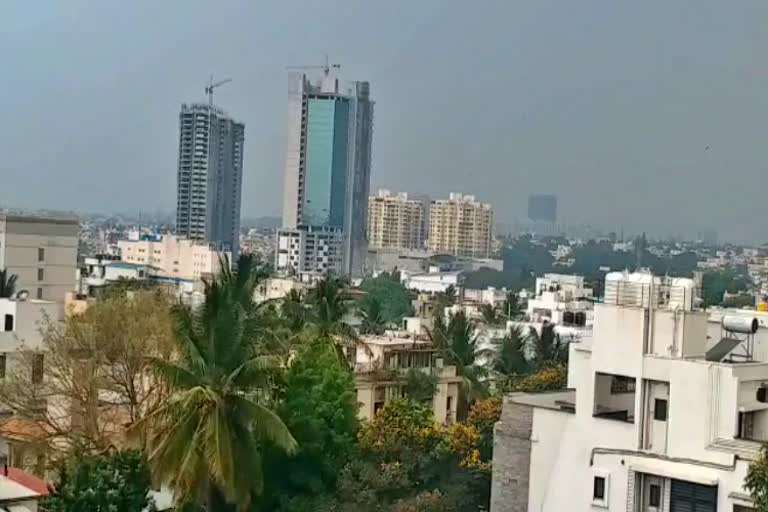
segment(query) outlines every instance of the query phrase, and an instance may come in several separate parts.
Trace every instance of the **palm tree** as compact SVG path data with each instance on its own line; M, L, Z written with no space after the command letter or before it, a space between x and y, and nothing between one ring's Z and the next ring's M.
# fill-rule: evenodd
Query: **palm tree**
M531 328L528 337L528 342L533 353L533 363L538 368L542 368L547 366L567 364L568 358L568 347L567 343L563 342L555 330L555 325L550 323L546 323L542 326L540 335L534 328Z
M497 346L496 351L492 359L492 369L505 384L516 376L525 375L529 373L531 368L526 356L526 339L519 327L513 326L505 337L495 342Z
M0 272L0 298L11 298L16 291L16 285L18 277L16 274L10 274L9 269L2 269Z
M491 304L484 303L479 306L479 311L485 323L492 326L498 324L501 319L497 309Z
M173 361L153 360L154 368L170 390L169 397L142 422L148 432L148 460L156 480L171 485L180 504L195 502L210 512L231 509L245 510L253 496L261 492L263 483L260 450L264 443L270 443L289 453L297 449L297 444L279 417L264 404L271 391L271 381L280 359L270 356L258 355L255 340L251 339L245 321L253 307L253 291L261 274L252 257L242 255L234 272L225 265L221 276L205 283L205 304L198 309L180 308L177 313L177 355Z
M372 334L379 335L384 333L386 327L384 319L381 301L375 297L368 296L360 301L358 311L362 318L360 329L361 334Z
M307 295L308 310L307 315L307 333L311 339L323 339L332 343L341 361L347 360L344 348L350 349L356 346L363 346L366 350L370 350L361 343L355 331L344 319L349 311L349 298L345 291L346 282L342 279L329 276L317 282Z
M514 320L520 317L522 310L520 302L518 296L515 292L509 291L506 296L506 300L504 306L504 313L509 320Z
M305 326L307 314L307 307L305 302L305 298L301 291L296 289L291 289L282 300L280 307L280 316L287 327L294 333L302 330Z
M445 359L447 364L454 365L458 375L463 378L462 390L464 397L465 406L477 399L487 395L487 389L483 380L487 375L487 371L480 362L491 354L491 350L481 348L474 324L462 310L451 316L447 324L439 317L435 317L433 329L428 332L433 343L439 352Z

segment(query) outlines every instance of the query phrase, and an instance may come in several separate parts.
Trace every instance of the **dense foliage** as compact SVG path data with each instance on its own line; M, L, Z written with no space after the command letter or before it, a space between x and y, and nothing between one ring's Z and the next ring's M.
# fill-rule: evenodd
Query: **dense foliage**
M730 294L735 294L747 290L750 284L750 280L747 274L738 269L727 269L723 270L706 272L703 277L703 295L705 306L721 305L724 300L724 295L726 291ZM754 299L751 300L752 304L754 304Z
M154 504L148 494L151 488L150 475L143 453L138 450L125 450L102 455L76 456L58 468L59 477L53 486L53 492L41 505L46 512L133 512L147 510L154 510Z
M351 458L355 448L359 424L357 416L358 410L353 379L349 371L338 359L335 353L327 344L313 343L303 348L289 368L281 391L282 399L277 412L298 443L300 449L293 455L288 455L281 450L269 449L265 457L265 465L271 469L266 475L265 491L261 506L261 510L292 510L292 504L317 494L327 493L333 489L340 470Z
M379 305L381 322L385 325L399 325L404 317L410 315L412 311L411 302L411 294L403 285L400 280L399 272L390 273L384 272L375 277L365 278L359 287L368 294L361 301L363 309L371 307L364 305L372 302Z

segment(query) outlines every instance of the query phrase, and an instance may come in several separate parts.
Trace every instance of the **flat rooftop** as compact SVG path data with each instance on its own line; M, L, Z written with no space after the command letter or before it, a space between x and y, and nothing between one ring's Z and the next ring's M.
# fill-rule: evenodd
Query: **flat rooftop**
M512 393L507 395L507 399L513 403L535 407L573 413L575 410L576 390L570 389L537 393Z

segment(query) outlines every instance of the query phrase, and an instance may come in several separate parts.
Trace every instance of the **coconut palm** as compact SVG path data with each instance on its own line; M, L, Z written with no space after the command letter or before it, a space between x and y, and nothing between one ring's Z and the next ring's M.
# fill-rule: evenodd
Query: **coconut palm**
M462 389L466 404L487 395L487 389L484 382L487 371L480 362L491 355L492 351L481 347L474 323L469 319L462 310L451 316L447 324L438 316L434 317L433 328L429 333L431 339L438 351L445 359L447 364L454 365L457 370L457 374L463 378Z
M378 335L383 334L386 328L386 324L383 317L383 308L380 300L372 296L368 296L360 301L358 311L362 319L360 330L361 334L374 334Z
M504 338L496 341L496 351L493 356L491 365L492 369L498 376L502 383L506 383L516 376L527 375L531 370L531 366L526 357L526 338L519 327L513 326Z
M18 277L16 274L10 274L9 269L2 269L0 272L0 298L11 298L16 291L16 285Z
M329 277L319 280L307 295L307 324L306 333L310 339L324 339L332 343L341 361L346 359L345 348L349 349L362 345L355 331L344 319L349 311L349 298L345 290L345 281L339 278Z
M491 326L499 324L501 320L498 310L491 304L484 303L479 306L479 311L481 315L483 320L486 324Z
M177 355L173 361L153 360L153 365L170 390L168 399L148 415L142 425L148 433L148 459L155 479L171 486L179 503L196 503L209 512L231 509L246 510L253 496L261 493L263 482L260 449L265 442L292 453L297 447L295 440L278 416L265 405L271 391L271 381L280 360L272 356L257 355L255 340L249 338L252 331L245 328L245 321L253 307L253 291L261 274L253 258L242 256L233 272L226 265L221 276L205 283L205 304L198 309L180 308L177 313Z
M527 341L533 354L533 364L538 368L567 364L568 358L568 344L562 341L559 335L555 330L555 325L550 323L546 323L542 326L540 335L533 327L530 330Z

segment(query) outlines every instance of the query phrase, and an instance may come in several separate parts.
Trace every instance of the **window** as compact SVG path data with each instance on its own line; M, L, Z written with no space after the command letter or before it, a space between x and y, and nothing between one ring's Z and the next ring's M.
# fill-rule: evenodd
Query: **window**
M609 497L610 493L609 486L610 480L609 473L604 471L595 469L593 473L592 505L603 508L609 508Z
M38 248L38 262L43 262L45 258L45 249L43 248Z
M1 353L3 354L0 354L0 378L4 379L6 376L7 356L5 353Z
M656 484L651 484L649 488L649 506L657 508L661 506L661 489L660 485Z
M605 501L606 482L605 478L601 476L595 476L593 482L593 501Z
M37 271L37 280L39 281L43 281L44 279L44 269L40 268Z
M41 383L43 379L44 363L44 354L35 354L32 363L32 382L36 384Z
M654 420L661 421L667 421L667 409L668 403L666 399L655 399L654 410Z
M5 314L4 317L4 331L8 332L13 331L14 327L14 316L11 314Z
M39 299L43 299L43 289L41 288L37 288L36 293L36 298Z

